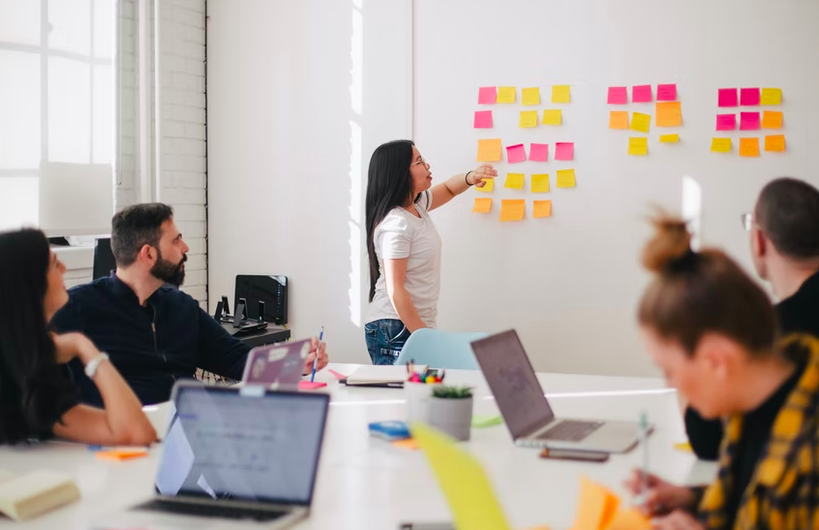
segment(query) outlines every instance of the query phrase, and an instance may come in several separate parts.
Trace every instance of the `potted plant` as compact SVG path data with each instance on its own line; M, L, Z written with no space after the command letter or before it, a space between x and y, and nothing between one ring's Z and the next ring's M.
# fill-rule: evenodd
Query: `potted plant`
M459 441L470 440L473 405L473 397L470 387L442 386L434 388L428 406L428 421L430 425L448 434Z

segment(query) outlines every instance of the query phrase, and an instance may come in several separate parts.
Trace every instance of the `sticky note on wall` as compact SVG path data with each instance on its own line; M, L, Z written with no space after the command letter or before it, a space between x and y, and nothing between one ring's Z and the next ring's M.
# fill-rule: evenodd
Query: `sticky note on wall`
M558 188L572 188L576 186L575 169L566 169L564 170L557 170L557 178L556 180Z
M492 198L475 198L474 204L472 212L475 213L490 213L492 205Z
M778 152L782 152L786 151L786 143L784 135L773 135L769 136L765 136L765 151Z
M480 87L479 89L478 104L495 104L497 99L497 88L493 86L491 87Z
M643 137L630 137L629 140L628 150L628 154L632 156L647 156L648 152L648 145L647 138Z
M555 110L544 110L543 115L542 124L547 125L558 126L562 124L562 110L559 109Z
M652 89L651 85L637 85L632 87L632 103L641 103L652 102L653 98L652 93Z
M677 93L677 88L676 84L659 84L657 88L657 101L676 101Z
M570 103L571 99L571 91L570 86L566 85L552 85L551 100L552 103Z
M483 181L485 186L481 187L475 186L474 189L479 192L488 193L492 192L494 188L494 185L495 179L488 179Z
M756 106L760 104L760 88L741 88L740 91L740 104L743 106Z
M660 143L678 143L679 141L679 134L667 134L665 135L660 135L659 139Z
M609 129L628 129L629 123L628 111L611 111L609 121Z
M718 114L716 117L716 131L730 130L734 130L736 127L736 114Z
M646 133L648 133L650 128L650 115L636 112L633 112L631 122L630 129Z
M501 139L480 139L478 142L477 162L494 162L501 161L502 157L502 150Z
M507 104L511 103L515 103L516 99L516 87L510 87L506 86L504 87L498 87L497 99L497 103L503 103Z
M533 203L533 218L544 218L551 217L552 211L552 200L534 200Z
M782 96L782 90L779 88L762 88L761 97L761 105L777 105L781 104Z
M538 111L520 111L519 126L521 128L532 128L538 126Z
M544 162L548 161L548 144L532 143L530 145L529 161L535 161Z
M754 137L752 138L740 138L739 145L739 156L744 157L760 157L759 138Z
M732 142L731 138L712 138L711 151L714 152L719 152L726 153L731 151Z
M656 105L656 112L655 125L659 127L673 127L682 125L681 102L658 102Z
M555 160L561 160L566 161L573 160L574 148L574 144L571 142L558 142L555 146Z
M740 130L758 130L760 127L760 116L759 112L741 112L740 123Z
M549 174L533 174L531 177L531 192L536 193L547 193L550 191L549 180Z
M522 190L524 187L525 175L521 173L507 173L506 180L504 186L506 188Z
M767 111L767 110L763 112L761 127L767 129L779 129L782 127L783 119L783 113L776 111Z
M517 163L522 162L526 160L526 154L525 149L523 144L515 144L517 145L507 146L507 163Z
M530 106L533 105L540 105L540 91L538 87L531 88L522 88L522 105Z
M493 124L493 118L491 109L486 111L476 111L474 115L474 121L473 128L492 128Z
M622 105L627 104L628 100L627 93L627 87L624 86L620 87L609 87L608 92L607 103L611 105L615 104L618 105Z
M525 200L520 199L511 200L507 199L501 201L500 222L511 222L523 220L525 215Z
M738 106L737 88L724 88L718 90L718 107L734 107Z

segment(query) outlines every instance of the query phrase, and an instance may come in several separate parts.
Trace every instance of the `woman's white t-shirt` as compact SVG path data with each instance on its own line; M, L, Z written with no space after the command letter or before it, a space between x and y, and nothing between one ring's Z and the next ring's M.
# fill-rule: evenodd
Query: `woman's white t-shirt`
M437 305L440 289L441 239L429 215L428 211L432 204L432 194L428 189L414 205L420 217L400 207L393 208L375 229L373 241L381 272L377 281L373 300L369 307L366 323L384 319L400 319L387 293L384 275L384 259L408 259L404 285L422 321L429 327L436 327L437 319Z

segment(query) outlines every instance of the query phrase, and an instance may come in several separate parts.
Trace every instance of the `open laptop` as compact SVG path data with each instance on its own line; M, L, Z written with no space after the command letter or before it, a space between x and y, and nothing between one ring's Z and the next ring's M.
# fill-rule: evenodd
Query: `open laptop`
M471 343L473 351L505 422L516 444L521 446L559 448L616 453L625 453L637 444L639 436L639 426L638 422L594 421L556 418L546 398L516 331L510 330Z
M242 381L246 385L264 385L272 389L298 386L310 349L311 339L265 345L253 348L248 354Z
M240 388L205 386L192 382L177 382L172 397L176 411L167 435L155 479L155 495L149 501L95 524L93 528L173 528L220 529L265 528L278 530L289 527L307 516L311 505L329 405L329 394L268 391L259 387Z

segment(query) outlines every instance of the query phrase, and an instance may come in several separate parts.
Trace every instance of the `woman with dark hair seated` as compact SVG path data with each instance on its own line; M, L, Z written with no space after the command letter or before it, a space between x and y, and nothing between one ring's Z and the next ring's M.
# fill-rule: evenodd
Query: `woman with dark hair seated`
M0 444L11 444L54 437L90 444L107 445L147 445L156 440L156 433L141 408L141 403L104 354L87 338L80 333L54 334L48 331L48 321L69 299L63 282L64 266L50 249L47 238L41 231L27 229L13 232L0 233L0 334ZM103 396L104 408L100 409L78 404L77 392L65 363L75 358L79 359Z

